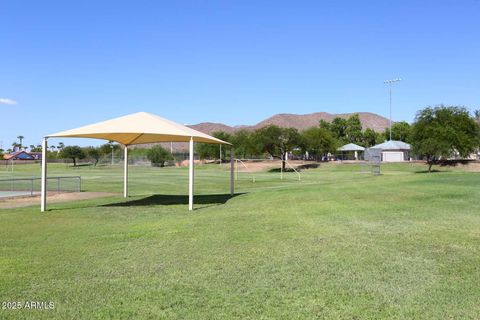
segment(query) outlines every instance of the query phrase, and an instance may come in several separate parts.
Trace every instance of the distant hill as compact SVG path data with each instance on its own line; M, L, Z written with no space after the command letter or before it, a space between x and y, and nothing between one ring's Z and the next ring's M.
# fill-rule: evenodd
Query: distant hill
M232 127L221 123L212 123L208 122L191 125L192 128L205 133L210 134L216 131L222 131L231 133L242 128L242 129L253 130L270 125L276 125L282 127L292 127L301 131L310 127L317 126L320 120L324 120L328 122L332 121L336 117L347 118L355 113L336 114L332 114L324 112L318 112L316 113L302 115L294 114L277 114L251 126L245 125ZM370 128L378 132L384 131L389 125L389 120L386 118L376 114L367 112L358 112L359 117L362 124L363 129Z
M282 127L292 127L301 131L313 126L317 126L322 119L330 123L335 117L347 118L356 113L333 114L322 112L301 115L295 114L277 114L262 121L254 125L248 125L230 126L220 123L205 122L188 126L203 133L211 134L214 132L221 131L231 133L241 129L254 130L270 125L276 125ZM376 114L367 112L357 112L361 121L363 129L370 128L378 132L383 132L389 125L389 120L386 118ZM172 146L174 151L177 152L188 150L188 144L184 143L161 143L162 146L168 149ZM151 143L144 146L152 145Z

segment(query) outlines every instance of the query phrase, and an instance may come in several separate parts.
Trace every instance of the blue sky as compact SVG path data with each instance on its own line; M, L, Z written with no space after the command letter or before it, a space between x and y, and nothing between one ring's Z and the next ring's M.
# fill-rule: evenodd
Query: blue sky
M412 121L416 111L423 107L442 103L468 106L471 110L480 108L479 82L480 68L480 0L386 1L113 1L19 1L1 0L0 8L0 97L16 100L16 105L0 104L0 140L6 150L20 133L25 136L25 144L38 144L43 135L139 111L152 112L181 123L222 122L230 125L253 124L276 113L309 113L323 111L334 113L368 111L388 116L388 91L382 80L398 77L404 78L394 89L394 120ZM92 140L81 144L99 144Z

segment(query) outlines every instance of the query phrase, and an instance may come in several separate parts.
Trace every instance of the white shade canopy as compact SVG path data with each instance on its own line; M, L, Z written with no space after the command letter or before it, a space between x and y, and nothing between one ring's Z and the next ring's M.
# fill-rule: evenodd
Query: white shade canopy
M201 142L217 144L226 144L231 146L230 159L230 194L234 195L234 150L231 144L201 132L150 113L142 112L136 113L105 121L45 136L42 145L42 168L41 197L41 211L45 212L47 204L47 160L48 138L66 137L67 138L91 138L115 141L124 145L124 197L128 198L128 150L130 145L161 142L189 142L189 210L193 210L194 182L194 142Z
M364 151L365 149L364 147L357 145L353 143L349 143L337 149L339 151Z
M194 142L202 142L218 144L231 144L229 143L188 127L174 122L156 115L144 112L136 113L97 123L69 130L47 135L45 138L61 137L90 138L109 140L117 142L126 145L142 144L160 142L189 142L192 137Z

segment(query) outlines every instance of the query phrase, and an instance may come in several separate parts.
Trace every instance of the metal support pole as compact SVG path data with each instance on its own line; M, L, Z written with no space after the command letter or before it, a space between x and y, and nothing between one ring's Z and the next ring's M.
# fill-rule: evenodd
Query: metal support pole
M124 152L124 198L127 198L128 196L128 147L129 146L125 145Z
M222 144L220 144L219 147L219 157L220 155L219 163L221 166L222 162Z
M389 124L389 129L390 133L389 136L390 142L392 139L392 87L393 83L395 83L400 81L403 79L397 78L396 79L386 80L385 79L384 83L389 85L389 107L390 111Z
M389 86L389 100L390 110L389 127L389 141L393 140L392 139L392 83L390 83Z
M193 137L190 138L189 147L189 210L192 211L193 209L193 204L194 184L194 144Z
M48 145L47 138L44 138L42 145L42 158L41 179L41 212L45 212L47 207L47 149Z
M234 148L235 147L231 146L230 163L231 166L230 171L230 195L233 196L234 194L234 157L235 157Z

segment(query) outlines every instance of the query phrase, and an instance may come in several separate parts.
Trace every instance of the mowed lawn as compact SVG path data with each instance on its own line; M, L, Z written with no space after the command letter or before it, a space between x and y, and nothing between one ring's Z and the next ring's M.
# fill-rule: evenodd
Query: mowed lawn
M460 169L446 169L432 174L424 173L425 165L386 165L382 167L383 175L376 177L361 173L357 165L323 165L319 168L303 171L300 182L290 172L282 182L278 173L255 173L256 183L252 183L250 174L240 173L237 185L238 196L229 199L229 174L227 166L209 165L197 167L196 191L198 204L193 212L187 211L186 199L188 179L186 168L130 168L132 197L127 202L120 196L50 205L47 213L41 214L38 207L0 210L0 301L54 301L54 310L0 310L0 319L378 319L479 319L480 313L480 173L465 172ZM122 192L122 168L88 167L72 168L61 165L51 165L49 175L82 175L84 191ZM37 166L15 166L15 176L39 176ZM11 174L0 168L0 178Z

